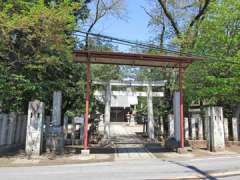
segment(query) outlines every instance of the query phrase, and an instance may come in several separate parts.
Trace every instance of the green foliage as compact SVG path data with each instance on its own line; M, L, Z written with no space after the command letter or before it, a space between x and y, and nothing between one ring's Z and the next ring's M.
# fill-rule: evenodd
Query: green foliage
M48 113L51 106L51 98L54 90L62 90L64 95L63 108L65 112L68 109L82 109L84 91L84 83L82 80L85 75L83 66L72 62L72 50L75 44L75 40L71 35L76 25L76 20L73 11L76 7L80 8L81 3L77 3L68 1L63 1L53 6L48 6L42 1L22 1L8 1L0 6L1 9L0 16L0 98L3 102L3 109L6 111L10 110L25 111L27 107L27 103L31 100L38 99L46 103Z
M199 55L208 56L209 58L202 62L196 62L187 69L185 76L185 85L187 96L190 100L203 100L211 104L215 104L236 103L240 103L240 60L240 51L239 47L240 37L240 1L229 0L227 1L221 1L218 3L212 3L210 7L209 11L204 20L199 26L198 33L194 40L194 46L192 50Z

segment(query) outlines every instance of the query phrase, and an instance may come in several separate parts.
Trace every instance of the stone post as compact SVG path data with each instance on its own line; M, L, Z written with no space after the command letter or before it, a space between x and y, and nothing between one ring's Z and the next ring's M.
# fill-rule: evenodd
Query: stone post
M107 140L110 136L110 121L111 105L111 85L109 81L107 85L106 84L105 99L105 106L104 121L104 135L106 139L107 137Z
M129 125L131 126L135 126L135 122L136 112L136 106L135 104L132 112L132 113L130 117L130 121Z
M62 98L62 92L60 91L55 91L53 94L53 105L52 118L52 122L53 126L57 127L61 127L61 114Z
M15 144L21 144L21 132L22 122L23 124L22 119L20 113L17 117L16 128L16 133Z
M238 119L234 117L232 119L232 125L233 137L233 141L238 141Z
M129 125L130 123L131 113L130 115L129 111L126 115L127 121Z
M197 119L195 118L197 118L194 113L193 115L192 113L191 118L191 138L192 140L196 140L196 123Z
M224 133L225 141L228 141L229 140L229 136L228 125L228 118L224 118Z
M76 124L74 120L74 117L72 120L71 133L71 142L73 146L75 143L75 136Z
M223 119L223 112L222 107L209 107L205 108L205 114L207 130L208 134L207 133L208 149L211 151L215 151L213 152L224 150L225 146L224 136Z
M147 131L148 129L148 137L152 140L154 140L155 136L154 131L154 122L153 109L152 94L152 88L149 84L147 87L147 99L148 115L148 123L147 127L148 125Z
M21 135L20 140L21 144L25 144L26 140L26 136L27 126L27 116L25 115L20 115L21 121L22 119L21 130Z
M55 153L60 154L64 152L64 138L63 127L61 123L61 119L62 103L62 92L60 91L55 91L53 94L53 103L52 120L52 124L53 126L51 130L51 142L50 140L52 147L52 151Z
M25 150L27 155L30 156L38 156L40 155L42 151L43 134L43 130L44 112L44 103L41 102L37 100L36 100L32 102L29 102L28 113L27 127L26 142Z
M173 103L174 119L174 136L177 141L180 142L181 137L180 132L180 92L175 92L174 94Z
M83 123L80 127L80 144L84 144L84 125Z
M6 114L0 114L0 120L2 123L1 122L0 137L0 145L4 145L7 144L8 127L8 115Z
M98 127L98 132L102 135L104 135L104 115L101 114L100 117L100 121Z
M199 140L203 140L203 121L200 115L200 113L198 117L197 116L198 128L198 138Z
M68 130L68 116L64 116L64 139L67 140Z
M45 123L44 121L45 127L45 132L46 138L48 138L50 131L50 125L51 117L49 116L45 116Z
M184 124L185 130L184 128L185 132L184 134L185 136L185 140L188 140L189 138L189 129L188 118L185 117L184 120Z
M2 144L1 139L3 127L2 129L3 118L3 115L0 111L0 146Z
M15 136L16 126L16 122L17 116L15 112L11 112L9 115L9 120L8 129L8 133L7 144L10 145L15 143Z
M163 135L164 135L164 123L162 115L160 118L160 134Z
M169 114L168 117L168 133L169 137L174 137L174 115L173 114Z

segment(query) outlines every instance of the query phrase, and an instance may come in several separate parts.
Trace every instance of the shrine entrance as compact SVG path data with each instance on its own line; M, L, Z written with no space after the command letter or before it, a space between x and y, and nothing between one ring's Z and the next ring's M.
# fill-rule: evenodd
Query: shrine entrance
M191 63L196 60L202 60L196 57L172 56L155 55L137 54L122 53L112 52L103 52L89 51L75 50L73 53L75 62L82 63L86 63L86 96L85 100L86 105L85 116L84 141L84 147L83 154L88 150L88 122L89 106L90 84L90 64L112 64L123 65L138 66L157 67L174 68L178 68L179 72L179 91L175 97L175 109L174 107L175 117L174 115L175 120L178 124L177 130L176 139L179 140L180 148L184 148L184 122L183 99L183 78L184 68ZM105 122L104 128L106 132L110 130L110 120L111 114L109 110L111 107L111 93L105 93L105 114L104 118ZM154 132L150 132L154 129L154 120L149 118L148 119L148 135L151 140L153 133ZM106 86L106 92L111 92L111 86L109 82ZM152 98L152 93L151 88L148 88L148 92ZM152 109L151 103L147 105L149 109ZM150 112L150 116L152 116L153 112Z
M105 105L104 120L105 121L100 124L104 124L104 133L103 133L105 137L110 137L111 127L110 122L127 122L129 126L133 126L137 124L142 124L150 128L145 128L149 137L153 140L155 138L154 125L153 127L154 122L153 109L153 98L162 98L164 95L163 89L161 92L153 92L152 87L164 88L166 81L122 81L112 80L107 82L97 81L93 81L93 85L100 85L104 87L105 91L100 91L96 90L94 93L96 99L100 100L101 103ZM139 119L137 112L137 105L139 105L139 97L143 97L146 99L148 107L146 117L143 117L143 119ZM141 88L141 91L135 91L134 87ZM120 91L113 90L111 89L121 87ZM109 126L109 128L105 127Z

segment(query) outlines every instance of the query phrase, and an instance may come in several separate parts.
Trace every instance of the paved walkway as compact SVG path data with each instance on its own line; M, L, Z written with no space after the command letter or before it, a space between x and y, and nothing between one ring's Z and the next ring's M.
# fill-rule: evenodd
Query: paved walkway
M144 143L145 145L145 140L136 134L143 132L142 131L143 129L142 125L138 125L131 127L126 123L111 123L111 140L114 145L115 149L115 160L117 161L121 160L138 159L153 159L156 157L146 149Z

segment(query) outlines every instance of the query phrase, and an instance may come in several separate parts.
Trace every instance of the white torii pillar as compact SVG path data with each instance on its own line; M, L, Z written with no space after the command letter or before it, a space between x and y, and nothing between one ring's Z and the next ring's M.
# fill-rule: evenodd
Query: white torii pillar
M149 84L149 86L147 86L147 97L148 113L148 136L152 141L155 138L154 133L154 121L153 110L152 95L152 88Z
M111 85L109 82L106 86L105 97L105 106L104 121L104 134L105 138L109 138L110 136L110 121L111 105Z

